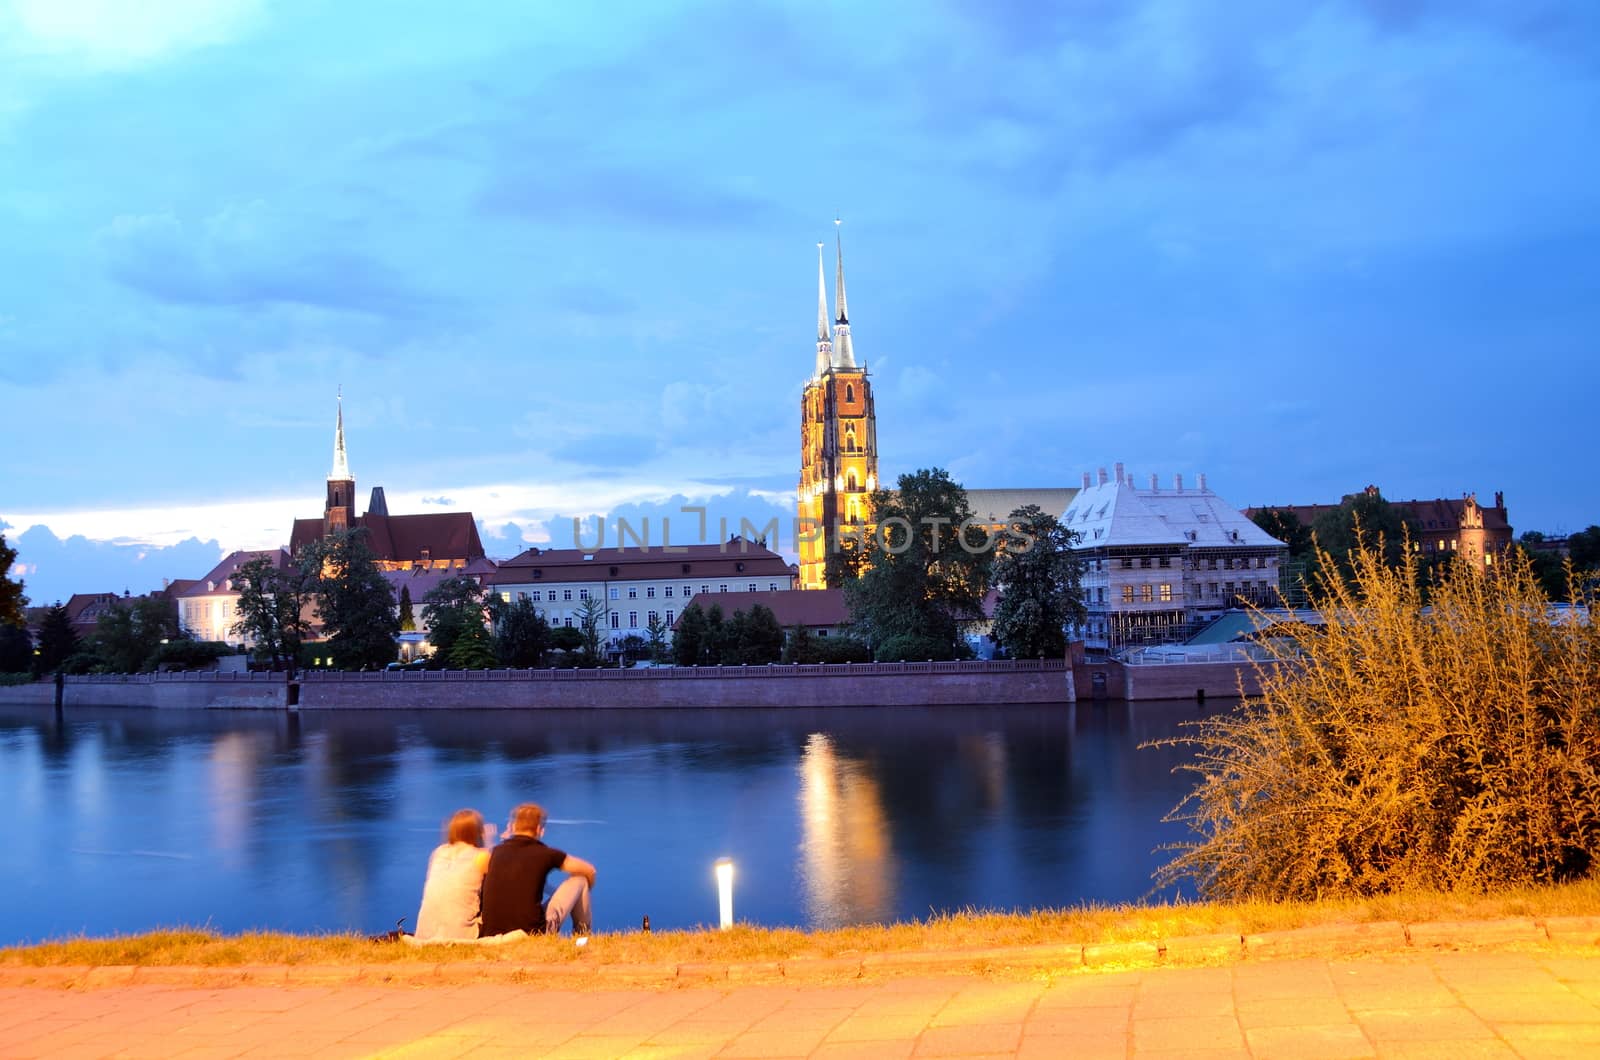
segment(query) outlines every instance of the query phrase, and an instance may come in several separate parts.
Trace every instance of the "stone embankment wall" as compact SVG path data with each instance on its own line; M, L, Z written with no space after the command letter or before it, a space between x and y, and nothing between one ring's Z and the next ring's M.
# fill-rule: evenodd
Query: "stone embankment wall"
M429 709L474 708L556 709L1031 704L1074 702L1073 672L1062 661L1032 660L641 669L603 670L386 671L370 673L306 673L300 681L300 709ZM282 674L187 673L151 675L96 675L65 678L64 706L121 706L162 708L284 708L288 690ZM23 686L0 687L0 704L53 704L54 689L49 681Z
M301 709L348 708L453 708L586 709L629 708L892 706L1065 703L1074 701L1072 672L1062 661L877 663L775 666L588 670L394 671L375 673L308 673L299 694Z
M1143 700L1194 698L1199 692L1210 698L1258 695L1260 688L1258 666L1272 667L1277 664L1245 661L1219 661L1215 662L1148 663L1137 665L1114 664L1121 670L1123 697L1130 701Z

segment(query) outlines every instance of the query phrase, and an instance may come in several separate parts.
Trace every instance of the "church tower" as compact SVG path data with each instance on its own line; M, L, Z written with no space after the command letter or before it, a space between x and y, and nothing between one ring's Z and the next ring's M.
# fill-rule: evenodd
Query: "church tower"
M841 539L863 539L870 528L870 494L878 485L875 408L867 369L856 362L850 331L842 255L842 238L836 233L836 315L830 335L822 244L818 244L819 263L818 330L815 374L803 390L801 414L801 466L798 494L800 588L817 589L828 587L828 557L837 550Z
M326 499L323 523L323 535L346 531L354 524L354 514L355 482L349 469L345 444L342 416L342 391L338 398L333 466L327 481Z

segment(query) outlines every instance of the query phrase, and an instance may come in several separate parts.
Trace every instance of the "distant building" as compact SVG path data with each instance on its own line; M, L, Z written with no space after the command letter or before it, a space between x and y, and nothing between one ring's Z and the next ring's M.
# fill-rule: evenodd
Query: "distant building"
M779 625L787 632L799 625L814 636L825 637L836 634L839 628L849 622L849 612L844 602L842 588L820 590L786 589L753 592L746 590L736 592L696 594L690 602L699 604L703 611L716 605L727 619L737 612L748 612L758 604L772 611Z
M251 640L232 633L232 626L237 619L236 608L240 595L234 581L240 567L254 560L264 558L271 560L275 569L287 569L291 558L286 550L278 548L258 551L236 551L228 555L200 580L183 583L187 586L174 594L180 626L197 640L250 644Z
M490 581L490 588L509 603L524 598L532 601L552 626L581 627L580 612L588 600L602 601L608 610L602 626L609 639L618 641L630 633L644 637L653 616L670 629L683 609L696 595L737 593L766 594L792 589L796 572L782 556L761 544L735 536L723 544L591 549L530 549L500 564Z
M1243 602L1265 605L1276 601L1280 565L1287 549L1207 487L1204 474L1190 487L1177 475L1171 488L1162 488L1152 475L1148 490L1137 487L1119 462L1112 478L1101 468L1095 482L1085 473L1084 485L1065 514L1063 525L1081 535L1075 552L1085 563L1083 582L1088 617L1081 634L1087 649L1114 652L1127 647L1185 639L1193 623Z
M398 609L404 590L411 600L414 630L402 630L399 634L399 653L402 661L409 661L432 654L432 647L427 640L429 629L424 612L424 597L447 579L455 577L470 578L487 589L497 569L496 562L483 556L467 562L463 567L446 570L437 569L407 568L386 570L383 575L393 591Z
M1472 492L1458 499L1409 500L1388 502L1415 521L1418 537L1414 547L1426 559L1460 554L1476 565L1492 566L1496 558L1513 544L1513 533L1501 491L1495 491L1493 507L1482 507ZM1243 512L1249 518L1269 510L1292 513L1304 527L1311 527L1319 516L1339 510L1340 504L1314 504L1252 507ZM1380 494L1377 486L1369 485L1364 492L1369 495Z
M333 468L327 481L325 509L322 518L294 519L289 548L291 556L298 554L300 549L331 534L357 528L367 530L367 544L376 556L379 567L387 571L412 569L423 570L464 571L469 564L486 556L472 513L433 513L413 515L390 515L382 487L373 488L365 515L355 515L356 484L348 464L343 427L341 398L337 414Z

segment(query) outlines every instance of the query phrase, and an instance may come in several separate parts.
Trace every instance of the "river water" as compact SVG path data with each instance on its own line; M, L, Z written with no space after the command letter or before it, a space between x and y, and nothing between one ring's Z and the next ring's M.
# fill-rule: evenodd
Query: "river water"
M645 914L662 929L715 923L718 908L712 862L725 855L736 862L734 916L758 924L815 927L902 920L969 908L1023 909L1151 898L1151 873L1167 857L1154 848L1186 837L1182 826L1161 822L1193 781L1175 770L1189 754L1172 748L1138 749L1202 715L1194 702L1057 706L523 713L506 711L305 713L83 709L0 708L0 810L7 838L0 845L0 944L178 926L377 932L415 918L426 861L450 812L473 806L498 823L518 801L541 801L550 815L546 841L596 863L595 926L602 931L635 928Z

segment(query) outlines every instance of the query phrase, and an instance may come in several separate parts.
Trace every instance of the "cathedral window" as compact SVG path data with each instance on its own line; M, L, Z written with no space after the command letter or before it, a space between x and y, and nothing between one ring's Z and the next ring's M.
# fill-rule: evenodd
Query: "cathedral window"
M853 403L855 399L854 396L853 386L847 383L845 394L845 401L848 403Z

